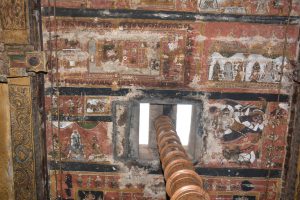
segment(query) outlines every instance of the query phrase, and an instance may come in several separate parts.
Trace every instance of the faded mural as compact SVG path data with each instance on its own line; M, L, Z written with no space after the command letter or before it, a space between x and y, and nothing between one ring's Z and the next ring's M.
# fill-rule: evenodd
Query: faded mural
M287 59L288 58L278 57L273 59L262 56L264 55L259 55L255 54L245 55L241 53L237 53L230 57L225 57L215 51L210 57L209 74L209 80L218 81L253 82L277 83L281 81L285 83L292 83L293 68ZM282 72L283 76L281 77Z
M115 9L134 9L157 10L162 11L160 10L171 11L169 10L178 11L186 11L198 13L212 12L213 13L238 14L259 15L287 15L288 11L288 2L283 0L256 0L252 1L248 0L57 0L56 2L57 6L61 7L70 8L77 8L108 9L106 8ZM292 11L292 15L296 15L299 16L300 5L299 1L293 1ZM42 5L46 7L49 3L47 0L42 0ZM50 6L54 6L54 2L50 1Z
M281 168L284 161L285 149L286 142L283 132L287 132L288 104L284 103L267 103L265 99L261 98L261 100L256 102L246 101L240 102L227 99L209 102L207 109L207 120L210 124L206 124L207 137L205 138L206 152L201 160L201 164L210 167L226 167L277 168Z
M128 134L128 129L132 127L129 117L133 112L132 102L146 99L164 98L199 102L203 103L201 121L203 133L198 135L202 143L195 148L202 153L193 160L197 171L203 177L205 189L209 192L211 199L225 199L272 200L280 198L287 145L288 126L290 114L290 91L294 67L297 56L297 39L300 29L292 24L287 31L286 55L281 53L285 42L284 25L234 22L164 20L159 12L160 20L149 19L101 18L61 16L54 18L43 17L43 42L49 60L53 61L46 79L47 153L50 176L51 199L98 199L144 199L166 199L165 184L161 171L144 165L137 157L133 159L129 147L134 141ZM76 0L67 1L59 0L56 5L61 8L88 9L120 9L174 11L237 14L282 15L287 13L287 3L279 0L276 5L272 1L182 0L120 0L116 1ZM293 16L300 8L299 3L293 2ZM48 1L43 1L43 6L48 7ZM57 32L52 25L57 22Z

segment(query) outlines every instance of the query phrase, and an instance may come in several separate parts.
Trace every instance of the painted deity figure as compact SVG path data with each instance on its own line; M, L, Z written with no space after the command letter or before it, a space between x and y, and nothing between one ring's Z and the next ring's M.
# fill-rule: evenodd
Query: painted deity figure
M68 158L77 159L75 160L80 160L84 158L83 147L81 140L81 137L78 131L76 130L74 130L71 135L70 140L71 142L69 151Z
M253 82L258 82L260 79L261 74L260 73L261 68L258 62L256 62L253 67L250 77L250 81Z

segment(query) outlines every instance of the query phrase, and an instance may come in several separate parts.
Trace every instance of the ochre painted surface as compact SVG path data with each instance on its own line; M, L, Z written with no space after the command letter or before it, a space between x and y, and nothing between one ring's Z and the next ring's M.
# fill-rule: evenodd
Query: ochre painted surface
M0 83L0 138L1 136L0 145L0 164L1 162L0 169L0 194L1 198L9 200L14 200L13 179L12 156L11 136L10 127L10 114L9 100L8 85L6 84Z
M48 18L44 18L44 48L54 47L57 41L58 61L59 68L63 71L62 75L50 77L55 82L57 78L63 81L61 86L74 86L81 85L93 87L119 85L127 87L131 85L152 88L173 88L191 90L234 92L240 92L239 88L249 92L276 93L281 71L281 65L283 61L282 52L285 39L285 26L280 25L215 22L184 22L120 19L116 20L85 18L57 18L58 34L58 40L52 39L51 44L47 32L54 30ZM284 61L282 84L282 93L289 93L293 68L297 54L297 36L299 32L297 26L289 26L287 33L286 57Z
M208 13L206 12L219 14L220 13L227 14L250 15L288 15L288 1L278 0L280 1L254 0L256 1L248 0L58 0L56 3L56 7L77 8L104 9L121 9L144 10L154 10L177 11L193 12ZM292 15L299 16L300 7L300 3L298 0L294 0L292 7ZM42 6L45 7L49 4L47 0L42 0ZM55 3L50 1L50 5L53 6Z
M47 146L47 153L51 177L51 193L53 200L57 196L77 200L87 198L122 199L166 199L163 177L157 168L159 160L147 162L138 156L138 141L129 130L133 129L132 119L135 112L134 103L156 100L174 102L188 101L203 105L200 120L196 122L202 129L195 136L195 151L200 153L194 160L196 168L204 179L204 186L213 200L220 199L239 199L272 200L280 198L286 153L292 83L292 76L297 58L299 27L295 25L248 23L237 22L165 20L120 18L116 19L65 16L53 18L43 17L43 41L48 60L52 60L46 80ZM112 8L160 10L266 15L287 15L287 8L285 2L275 9L271 2L261 1L218 1L218 7L211 1L122 1L78 1L57 1L57 7L76 8ZM296 16L299 3L295 1L292 14ZM49 32L58 36L50 38ZM57 33L53 26L57 22ZM45 0L42 5L48 6Z

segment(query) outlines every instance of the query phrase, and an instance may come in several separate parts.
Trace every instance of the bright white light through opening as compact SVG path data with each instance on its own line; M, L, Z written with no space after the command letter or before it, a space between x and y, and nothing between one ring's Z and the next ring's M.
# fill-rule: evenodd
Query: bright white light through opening
M139 144L144 144L148 145L149 137L149 120L150 108L150 104L148 103L140 103L139 123Z
M188 144L189 139L191 122L192 110L192 105L178 104L177 103L177 107L176 126L176 130L179 137L183 146L187 146Z

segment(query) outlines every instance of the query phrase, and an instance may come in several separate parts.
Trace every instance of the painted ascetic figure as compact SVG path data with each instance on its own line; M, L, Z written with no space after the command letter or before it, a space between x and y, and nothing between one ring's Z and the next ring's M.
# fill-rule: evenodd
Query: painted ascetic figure
M84 158L83 147L81 140L81 137L78 131L79 130L74 130L72 133L70 138L71 142L69 151L68 158L77 159L75 160L80 160Z

